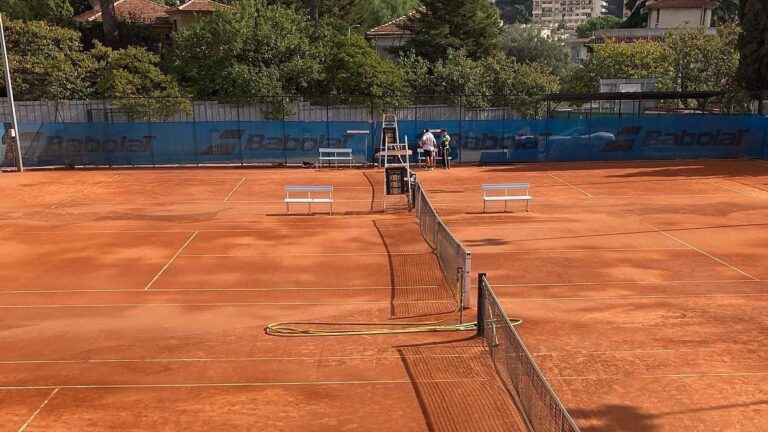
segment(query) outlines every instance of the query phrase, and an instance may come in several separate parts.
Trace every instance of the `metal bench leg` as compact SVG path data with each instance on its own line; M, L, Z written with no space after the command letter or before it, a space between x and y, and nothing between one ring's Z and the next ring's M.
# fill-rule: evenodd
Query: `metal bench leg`
M483 213L486 213L486 208L487 202L488 201L484 200L483 209Z
M526 200L526 212L530 212L531 211L530 208L530 204L531 200Z
M508 212L508 208L507 206L508 202L506 199L504 202L504 211L505 213Z
M286 203L287 209L287 214L290 214L290 204L288 203Z

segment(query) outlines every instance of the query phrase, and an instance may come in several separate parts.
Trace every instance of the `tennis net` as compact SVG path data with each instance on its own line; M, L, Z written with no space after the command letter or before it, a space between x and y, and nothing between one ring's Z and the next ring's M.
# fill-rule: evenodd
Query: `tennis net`
M413 202L422 235L429 245L434 251L440 263L442 271L448 284L457 288L455 294L461 308L468 308L471 302L469 293L471 270L471 254L450 231L439 216L426 195L418 181L413 181Z
M579 432L578 427L563 406L546 380L507 316L484 273L478 275L478 336L485 339L498 375L509 393L517 401L533 432Z

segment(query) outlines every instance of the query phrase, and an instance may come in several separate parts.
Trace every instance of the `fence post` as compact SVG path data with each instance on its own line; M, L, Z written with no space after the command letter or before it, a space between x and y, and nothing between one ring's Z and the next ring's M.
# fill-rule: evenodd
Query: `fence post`
M485 305L486 301L485 298L486 294L483 285L483 283L486 278L486 273L480 272L478 275L478 286L477 288L478 292L477 307L477 333L476 333L478 337L485 337L485 330L484 326L485 318Z

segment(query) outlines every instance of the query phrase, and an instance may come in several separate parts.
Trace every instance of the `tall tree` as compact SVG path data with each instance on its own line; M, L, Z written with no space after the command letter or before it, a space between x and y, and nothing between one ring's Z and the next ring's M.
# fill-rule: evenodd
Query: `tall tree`
M319 15L318 0L304 0L306 7L308 11L310 20L318 26L320 21Z
M118 25L115 10L115 0L99 0L101 10L102 22L104 30L105 42L109 47L116 46L119 40Z
M67 0L0 0L0 11L9 17L14 19L31 20L40 20L61 21L72 17L74 11Z
M515 24L526 24L531 22L532 8L532 0L497 0L496 5L499 9L501 18L506 25Z
M539 63L547 65L555 74L560 75L567 67L569 60L569 55L566 46L562 41L555 38L542 35L538 29L528 26L513 25L505 27L501 35L501 47L504 54L519 63Z
M351 24L358 24L364 29L369 29L393 20L399 17L404 16L412 12L418 8L420 4L418 0L360 0L355 2L345 20Z
M422 4L423 8L408 19L404 27L414 34L407 44L416 54L434 62L446 56L449 50L463 51L472 59L477 59L489 56L498 51L499 45L500 21L498 9L487 0L424 0Z
M648 0L626 0L626 8L630 11L630 15L623 21L620 27L623 28L641 28L646 26L648 18L648 14L645 8Z
M578 25L575 29L579 37L584 38L590 37L597 29L610 29L617 28L621 23L620 19L611 15L604 15L602 16L590 18Z
M713 24L717 26L738 21L739 7L739 0L721 0L719 4L712 10L712 16Z
M759 114L765 114L764 102L768 97L768 3L764 0L741 0L740 5L739 18L741 23L742 31L739 41L740 61L737 73L737 79L742 88L752 93L755 98L759 100L758 109Z

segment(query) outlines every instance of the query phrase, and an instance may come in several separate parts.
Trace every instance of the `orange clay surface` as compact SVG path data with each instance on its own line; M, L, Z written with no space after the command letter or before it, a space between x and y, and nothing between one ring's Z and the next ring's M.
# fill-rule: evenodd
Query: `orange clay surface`
M470 168L418 173L419 178L447 225L473 254L473 272L485 271L509 315L525 320L518 329L541 368L582 431L670 432L685 431L768 431L768 163L760 161L672 162L666 163L541 164ZM515 214L503 214L503 203L488 203L489 213L483 214L481 183L530 182L534 212L524 213L522 204L513 205Z
M419 234L414 215L403 211L381 212L382 171L271 169L161 169L32 172L0 176L0 431L206 430L217 431L522 431L511 402L495 376L484 346L470 333L284 339L263 334L265 324L284 320L345 321L425 321L449 317L453 303L434 256ZM540 164L416 171L430 198L452 230L473 253L473 272L485 271L509 314L525 320L518 329L550 382L584 432L768 431L768 320L768 163L753 161L663 163ZM282 201L284 185L335 185L335 215L286 215ZM492 182L531 182L534 212L500 213L496 202L483 215L480 184Z
M483 345L469 332L387 336L288 338L265 335L264 326L275 321L300 320L355 322L457 320L454 301L433 253L421 237L414 215L404 211L381 212L382 171L271 169L159 169L155 170L36 171L0 175L0 365L0 431L471 431L523 431L513 404L495 374ZM287 185L335 185L334 215L285 215L283 187ZM296 204L291 210L299 214L307 207Z

